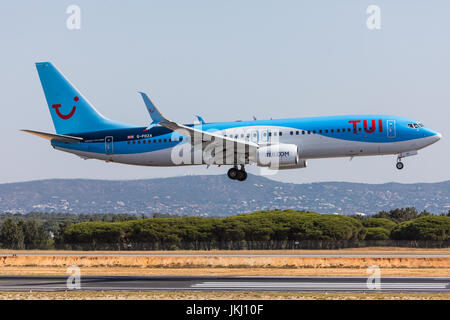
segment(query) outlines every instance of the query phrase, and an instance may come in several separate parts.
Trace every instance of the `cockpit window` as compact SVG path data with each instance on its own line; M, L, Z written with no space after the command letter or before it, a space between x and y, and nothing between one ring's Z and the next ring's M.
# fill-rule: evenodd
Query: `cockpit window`
M422 123L418 122L416 123L408 123L407 126L411 128L420 128L424 126Z

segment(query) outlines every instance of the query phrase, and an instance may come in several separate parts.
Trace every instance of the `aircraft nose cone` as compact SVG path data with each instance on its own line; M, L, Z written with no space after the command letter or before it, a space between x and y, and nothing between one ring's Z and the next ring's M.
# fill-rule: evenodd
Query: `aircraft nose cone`
M433 130L429 130L430 133L431 143L434 143L438 141L442 138L442 135L438 132Z

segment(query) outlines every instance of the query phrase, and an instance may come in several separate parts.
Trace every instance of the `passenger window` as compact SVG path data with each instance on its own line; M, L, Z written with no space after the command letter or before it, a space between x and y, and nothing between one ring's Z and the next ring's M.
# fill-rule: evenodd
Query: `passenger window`
M325 133L328 133L328 129L327 130L326 128Z
M320 128L319 133L322 133L322 130Z
M179 141L183 141L183 137L181 137L180 136Z
M337 129L337 132L340 132L340 129Z
M307 131L308 134L311 134L311 131Z
M280 130L279 135L280 136L282 136L282 132Z
M127 141L127 144L130 144L130 141Z
M334 129L329 130L332 132L330 133L334 133Z
M133 139L133 144L135 144L135 141Z
M293 131L290 131L290 135L293 135Z
M306 134L305 133L305 131L302 131L302 135Z
M161 143L163 141L160 139L158 139L158 142Z
M299 131L296 131L296 135L299 135Z
M146 142L146 140L141 141L145 144Z

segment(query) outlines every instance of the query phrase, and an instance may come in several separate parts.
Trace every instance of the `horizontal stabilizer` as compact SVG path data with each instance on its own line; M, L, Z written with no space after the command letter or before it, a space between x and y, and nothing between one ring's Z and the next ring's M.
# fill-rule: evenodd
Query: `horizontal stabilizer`
M48 140L52 140L64 142L68 143L73 142L82 142L83 138L71 136L56 134L54 134L42 132L30 130L21 130L21 131L35 135Z

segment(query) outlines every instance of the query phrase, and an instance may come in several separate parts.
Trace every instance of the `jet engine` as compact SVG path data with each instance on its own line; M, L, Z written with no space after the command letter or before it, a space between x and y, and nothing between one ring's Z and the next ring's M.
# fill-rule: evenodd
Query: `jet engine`
M256 156L258 166L267 167L274 170L285 169L303 168L306 167L306 161L302 159L299 159L298 149L297 145L291 144L277 144L273 145L265 146L258 148Z

